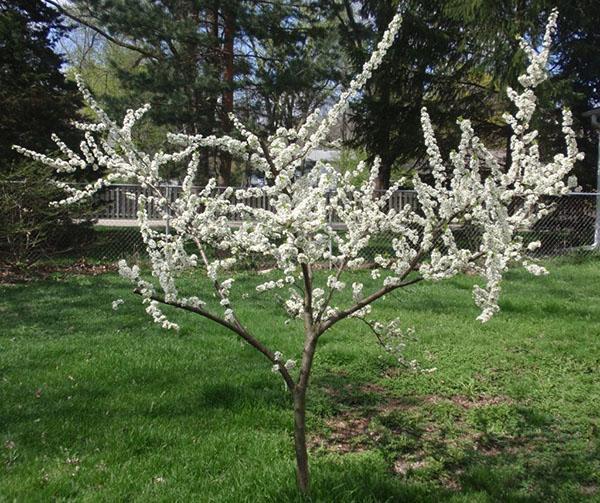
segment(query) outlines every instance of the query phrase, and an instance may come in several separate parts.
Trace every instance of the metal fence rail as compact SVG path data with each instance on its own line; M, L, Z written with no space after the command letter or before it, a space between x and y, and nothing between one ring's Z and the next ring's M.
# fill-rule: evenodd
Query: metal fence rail
M542 246L531 254L537 256L554 256L575 253L587 255L600 252L600 243L597 234L600 228L600 223L596 216L596 209L600 203L600 194L592 193L574 193L557 198L548 198L547 202L555 209L531 228L523 228L520 232L525 242L540 241ZM137 198L127 197L126 193L138 195L144 191L141 187L133 185L113 185L105 189L99 196L100 202L97 227L99 239L93 256L114 259L137 254L144 255L144 249L136 226ZM378 255L388 255L392 253L392 235L382 234L374 238L371 244L362 254L369 263ZM461 246L475 249L479 248L480 238L479 230L471 226L464 226L453 229ZM418 210L418 202L415 191L397 191L391 198L389 204L390 208L400 209L408 204ZM160 188L167 200L174 201L180 194L181 186L164 186ZM160 211L154 207L149 207L149 216L157 227L166 224ZM265 196L243 201L246 204L267 209L271 206ZM340 224L335 215L331 215L331 223ZM345 232L341 225L340 232ZM231 202L235 202L234 194Z

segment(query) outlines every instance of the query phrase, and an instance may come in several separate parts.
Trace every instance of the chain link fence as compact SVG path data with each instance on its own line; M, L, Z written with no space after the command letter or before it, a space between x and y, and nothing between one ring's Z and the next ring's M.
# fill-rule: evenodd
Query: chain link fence
M600 254L600 243L596 234L600 234L600 219L597 215L597 206L600 201L600 195L593 193L573 193L562 197L550 198L546 201L554 210L531 228L522 228L520 232L526 244L538 240L542 245L530 254L536 257L547 257L574 254L585 255ZM88 258L103 260L112 260L135 256L143 257L145 253L143 244L135 221L137 210L136 198L127 197L126 192L138 194L144 191L138 186L119 185L109 187L99 196L101 203L95 228L97 239L81 252ZM374 237L362 254L367 262L372 262L377 255L387 256L393 254L392 241L394 236L383 234ZM468 225L452 229L459 245L471 249L479 249L481 235L477 228ZM390 200L389 205L398 210L408 204L418 210L418 203L415 191L398 191ZM166 229L166 221L157 209L151 207L148 212L154 227ZM162 189L167 200L174 200L179 196L180 186L166 186ZM245 202L268 210L270 204L265 197L258 197ZM336 216L332 215L331 223L336 224ZM339 232L344 232L344 228L340 225ZM265 264L256 263L257 268Z
M59 242L54 243L52 256L47 253L49 247L41 248L33 246L27 252L31 260L59 259L67 261L114 262L121 258L144 259L146 252L136 223L137 209L137 196L147 190L135 185L113 185L104 189L84 214L71 215L72 222L80 225L68 225L68 232L60 234L55 240L64 241L63 247ZM526 244L538 240L542 245L535 251L530 253L536 257L548 257L572 254L585 255L600 254L600 194L590 193L575 193L560 197L547 199L554 210L531 228L522 228L520 232ZM368 247L364 249L362 255L369 264L379 255L384 257L393 255L392 241L394 236L383 234L373 237ZM477 228L469 225L452 228L459 246L471 249L479 249L481 236ZM418 201L415 192L406 190L395 193L389 200L389 207L397 210L409 205L418 212ZM166 216L157 208L150 205L148 209L152 227L168 232ZM176 200L180 196L181 186L165 186L160 188L168 202ZM269 267L262 257L250 257L243 266L248 269ZM266 197L256 197L243 203L269 210L270 204ZM346 231L333 213L330 220L336 230L341 233ZM13 246L8 241L4 251L8 253Z

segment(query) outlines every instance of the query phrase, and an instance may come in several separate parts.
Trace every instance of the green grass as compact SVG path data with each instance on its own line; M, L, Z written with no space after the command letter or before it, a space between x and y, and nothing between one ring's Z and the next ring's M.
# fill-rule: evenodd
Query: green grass
M409 345L406 355L437 371L417 374L396 368L359 322L345 321L321 339L308 404L314 501L600 501L600 260L554 262L549 277L534 278L519 270L508 273L499 315L486 325L478 324L471 294L472 278L462 277L442 284L420 284L385 298L376 309L383 319L400 316L406 326L414 327L419 340ZM38 501L75 499L83 501L299 501L295 488L290 403L281 382L261 356L218 327L187 314L168 313L182 325L179 333L164 332L150 321L126 282L113 273L96 277L61 277L0 288L0 501ZM292 358L300 356L301 334L299 325L286 325L271 297L256 297L240 315L269 346ZM237 280L237 295L251 293L259 278L244 272ZM120 297L127 302L113 313L111 301ZM207 286L190 278L187 283L205 291ZM366 272L358 274L367 284L371 284Z

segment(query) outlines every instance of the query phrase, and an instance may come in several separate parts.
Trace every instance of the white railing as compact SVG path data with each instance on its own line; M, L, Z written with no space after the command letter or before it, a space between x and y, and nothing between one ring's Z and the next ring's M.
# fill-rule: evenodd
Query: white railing
M157 195L153 192L138 185L116 184L107 187L97 196L101 204L98 213L98 218L110 220L129 220L136 219L138 210L137 201L140 194ZM389 207L398 210L404 207L408 204L414 207L417 206L416 192L409 190L400 190L393 194L389 202ZM178 198L181 191L181 186L175 185L165 185L160 187L161 194L169 201L174 201ZM271 208L267 197L263 195L244 200L244 204L253 207L267 209ZM158 208L151 204L148 208L149 219L160 220L165 217ZM231 197L231 202L236 203L235 190ZM220 192L225 191L224 186L215 189ZM332 222L337 222L334 215ZM203 188L198 187L198 191Z

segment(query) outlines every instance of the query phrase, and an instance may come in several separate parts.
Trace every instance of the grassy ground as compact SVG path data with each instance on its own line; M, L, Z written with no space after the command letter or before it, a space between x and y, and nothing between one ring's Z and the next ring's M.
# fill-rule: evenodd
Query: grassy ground
M553 263L551 276L537 279L515 270L505 284L501 313L487 325L479 325L471 298L472 279L465 276L443 284L417 285L382 301L377 308L384 319L399 316L419 335L407 352L436 372L416 374L395 368L359 322L345 321L321 340L309 402L314 501L600 501L600 260ZM56 278L0 288L0 501L66 500L99 501L143 500L162 501L296 501L289 401L280 380L256 353L219 328L186 314L176 316L183 329L177 334L161 331L148 319L127 284L115 274ZM300 327L286 324L270 298L261 297L240 314L273 349L283 351L285 357L298 357ZM238 279L238 293L251 292L258 279L247 273ZM116 297L127 301L115 314L110 305Z

